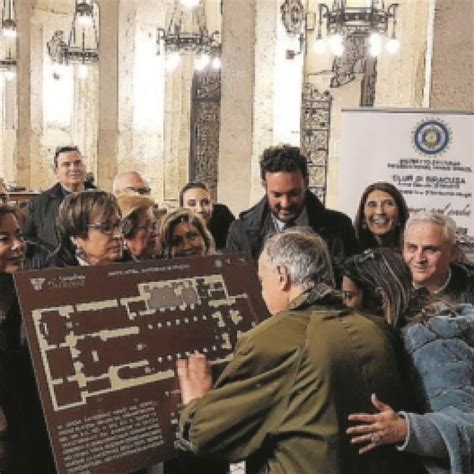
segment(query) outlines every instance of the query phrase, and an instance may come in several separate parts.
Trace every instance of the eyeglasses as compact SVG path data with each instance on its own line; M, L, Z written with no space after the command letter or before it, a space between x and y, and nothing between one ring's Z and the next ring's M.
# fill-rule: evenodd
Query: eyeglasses
M134 192L140 195L150 195L151 193L151 188L147 187L136 187L128 186L130 187L126 187L126 189Z
M122 233L122 223L119 221L114 223L108 222L100 223L88 224L87 227L95 229L101 232L106 235L112 235L116 232Z
M136 229L143 229L147 230L151 232L156 231L158 230L159 226L157 222L146 222L146 223L139 225L136 226Z

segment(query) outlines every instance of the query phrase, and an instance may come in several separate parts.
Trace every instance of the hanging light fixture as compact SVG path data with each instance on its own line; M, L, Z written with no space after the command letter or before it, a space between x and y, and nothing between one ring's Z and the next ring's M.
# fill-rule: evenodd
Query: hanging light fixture
M17 27L15 19L14 0L3 0L2 16L2 20L1 24L3 37L12 38L16 38L17 34Z
M87 78L89 66L98 62L99 58L99 46L98 31L96 25L97 7L94 0L75 0L75 9L72 23L67 43L66 43L63 31L57 29L47 44L48 53L55 67L55 77L60 75L58 71L63 66L74 64L78 66L78 75L81 80Z
M326 49L326 44L333 56L341 56L344 51L344 44L349 37L354 36L368 37L369 51L370 55L375 57L382 53L383 37L389 37L385 47L390 54L396 53L400 47L396 34L397 17L396 17L397 3L390 4L386 10L384 0L370 0L367 6L352 7L347 5L347 0L334 0L331 8L325 3L319 3L319 13L317 35L315 47L316 52L323 53ZM327 38L323 38L323 24L325 24ZM391 33L389 36L389 28L391 24Z
M166 70L171 71L177 67L183 54L194 54L195 58L194 66L197 71L202 71L210 65L214 69L220 69L221 65L220 57L221 53L220 32L216 31L211 34L208 33L207 22L203 2L202 0L175 0L174 5L173 12L167 29L157 28L157 54L166 54ZM184 23L197 23L197 28L190 31L185 31ZM185 9L191 10L186 13ZM188 20L191 15L191 21Z
M14 0L3 0L1 23L1 27L3 39L4 52L5 56L0 58L0 71L5 73L6 80L10 80L14 78L16 74L16 67L15 42L17 34L17 27L15 17Z
M319 3L319 15L313 11L306 10L301 0L285 0L281 7L282 21L289 35L299 37L299 50L286 50L287 59L293 59L303 52L305 43L309 32L313 32L316 28L315 22L318 16L316 40L312 49L316 54L323 54L328 51L337 58L343 57L348 42L352 41L356 38L364 41L368 37L368 51L371 56L376 57L382 52L384 40L387 52L394 54L399 50L399 42L396 35L397 15L398 3L392 3L386 9L384 0L367 0L366 6L348 6L348 0L333 0L331 7L324 3ZM325 29L325 36L322 34Z

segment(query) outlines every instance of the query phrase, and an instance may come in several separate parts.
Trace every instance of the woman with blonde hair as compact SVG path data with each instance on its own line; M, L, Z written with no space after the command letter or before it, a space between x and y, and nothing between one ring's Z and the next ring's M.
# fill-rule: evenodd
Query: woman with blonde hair
M163 220L161 228L161 240L162 254L164 258L185 257L208 255L215 253L215 246L214 241L203 220L188 209L178 209L167 214Z

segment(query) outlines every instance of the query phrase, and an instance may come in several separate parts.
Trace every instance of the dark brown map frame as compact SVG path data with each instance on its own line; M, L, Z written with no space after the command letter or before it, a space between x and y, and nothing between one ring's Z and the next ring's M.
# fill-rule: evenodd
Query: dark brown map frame
M16 273L14 277L57 469L61 473L85 473L130 472L174 456L174 444L180 397L175 368L176 360L196 351L206 354L216 368L223 367L230 359L238 337L269 315L262 300L253 259L247 253L206 257L119 264L100 267L76 267Z

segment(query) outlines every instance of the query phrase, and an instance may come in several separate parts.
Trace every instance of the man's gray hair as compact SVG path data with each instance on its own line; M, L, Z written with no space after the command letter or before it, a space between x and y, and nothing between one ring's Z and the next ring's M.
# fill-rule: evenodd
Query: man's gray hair
M412 215L406 223L405 228L405 234L410 227L410 226L421 223L428 223L436 225L442 228L444 236L447 242L454 246L456 243L456 224L454 220L450 217L440 213L434 212L425 212Z
M334 279L332 266L328 251L327 246L323 239L306 227L293 227L289 229L273 235L266 240L262 253L265 254L267 266L271 269L276 269L277 266L281 265L287 268L292 284L299 286L305 289L312 287L322 282L334 287Z

